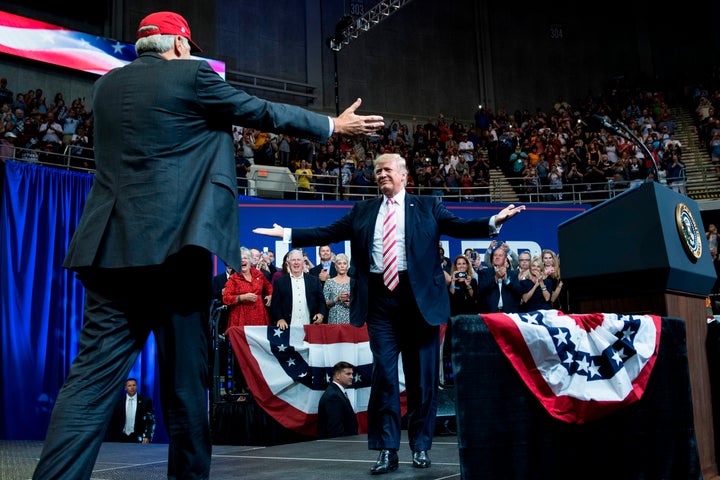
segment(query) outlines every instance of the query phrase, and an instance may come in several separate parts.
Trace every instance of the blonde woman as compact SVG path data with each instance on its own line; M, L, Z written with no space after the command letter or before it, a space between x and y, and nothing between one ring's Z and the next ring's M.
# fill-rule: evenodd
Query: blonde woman
M543 272L543 263L541 257L535 255L530 262L529 276L525 279L520 281L522 296L522 302L520 310L523 312L552 309L551 299L552 291L552 282L550 278L545 276Z
M541 256L545 276L551 280L552 284L552 292L551 303L554 308L565 311L565 307L564 303L560 297L561 291L563 287L563 283L561 279L560 272L559 258L551 249L542 249Z
M347 273L349 266L349 259L343 252L335 256L335 266L337 275L327 280L324 285L323 291L329 311L328 316L328 324L350 324L349 312L350 300L350 279Z

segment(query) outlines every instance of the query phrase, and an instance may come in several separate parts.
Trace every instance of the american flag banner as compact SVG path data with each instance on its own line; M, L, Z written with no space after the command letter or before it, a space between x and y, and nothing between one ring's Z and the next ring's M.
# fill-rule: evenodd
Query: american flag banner
M134 60L137 56L134 44L128 43L68 29L48 23L0 11L0 52L39 61L101 75L112 69L120 67ZM225 63L217 60L205 59L220 76L225 79Z
M251 326L241 327L230 327L227 331L231 344L256 403L281 425L302 434L314 436L317 432L317 409L319 400L331 379L333 365L340 361L347 361L353 365L355 377L348 394L357 416L360 433L367 433L367 408L370 392L372 368L372 356L366 327L358 328L351 325L316 325L292 326L283 331L276 327ZM403 372L401 362L398 371L401 389L401 412L405 412Z
M644 392L656 359L660 341L661 317L653 315L625 315L606 313L580 314L565 314L557 310L542 310L518 314L483 314L482 317L498 345L530 390L552 416L568 423L581 424L604 416L640 399Z

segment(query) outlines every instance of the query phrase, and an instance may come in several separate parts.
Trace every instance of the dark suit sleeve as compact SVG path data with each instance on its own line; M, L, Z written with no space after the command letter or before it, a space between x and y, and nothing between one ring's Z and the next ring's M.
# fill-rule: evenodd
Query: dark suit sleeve
M318 438L330 438L342 436L350 434L355 434L358 432L350 432L346 431L346 422L345 417L347 400L342 396L342 392L335 386L331 383L327 388L320 400L318 407Z
M196 93L201 104L212 113L207 117L224 119L231 118L234 124L277 133L284 133L315 141L324 141L330 134L330 121L326 115L321 115L306 109L286 104L270 102L235 88L223 80L210 66L207 62L201 61L198 69Z
M344 407L344 400L338 395L336 394L329 397L326 406L326 431L328 438L342 436L345 434L344 429L344 421L343 417Z
M141 432L142 430L142 439L148 438L151 442L154 436L155 424L155 418L153 404L151 397L142 397L143 404L142 415L140 419L142 423ZM138 430L135 431L138 433Z
M495 288L494 275L494 267L486 267L478 272L478 277L477 282L478 290L477 295L489 295L490 291Z
M308 293L308 295L313 297L308 299L308 304L311 308L310 309L311 322L313 317L318 313L322 314L324 319L322 323L327 323L328 309L327 304L323 292L323 286L318 277L308 276L312 287Z
M323 227L295 228L292 229L292 244L293 248L338 243L352 239L353 228L353 217L357 204L350 212L331 224Z
M273 287L273 294L271 304L271 318L274 325L281 319L284 319L289 324L291 320L290 316L291 300L287 297L292 294L287 286L289 283L289 277L286 275L277 278Z
M412 196L413 199L421 198L419 201L432 201L433 215L439 226L441 234L450 236L456 238L489 238L492 236L489 222L491 217L475 218L465 218L459 217L449 211L438 197L422 197Z

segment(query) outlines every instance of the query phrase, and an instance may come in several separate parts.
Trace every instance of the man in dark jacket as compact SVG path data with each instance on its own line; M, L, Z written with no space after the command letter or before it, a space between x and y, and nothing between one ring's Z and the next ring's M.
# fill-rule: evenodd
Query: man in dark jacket
M350 323L358 327L367 324L370 346L373 356L372 386L368 406L368 448L380 451L377 462L371 469L371 474L384 474L397 469L399 465L398 453L401 437L401 421L398 359L401 354L406 383L409 445L413 453L413 467L426 469L431 463L428 453L432 445L437 409L439 366L439 326L450 318L450 302L444 274L438 260L438 247L441 235L463 238L486 238L497 235L502 224L523 210L524 206L509 205L493 216L486 218L462 219L449 212L437 197L413 195L405 191L408 173L405 159L397 154L382 154L375 159L375 177L382 196L356 203L348 214L327 226L285 229L276 224L271 228L254 228L254 232L291 241L294 247L330 244L351 240L351 265L349 273L351 280Z
M323 287L319 279L312 275L304 273L304 256L301 250L296 249L290 251L287 256L288 268L288 274L277 278L273 286L273 300L271 304L271 316L274 323L282 330L286 329L290 324L297 325L318 324L327 323L327 306L323 291Z
M332 379L322 396L318 405L318 438L329 438L354 435L358 435L358 424L356 415L347 393L347 389L351 387L353 382L353 367L349 362L342 361L334 364Z
M147 444L152 441L155 428L155 419L152 398L137 393L138 387L136 378L129 378L125 384L125 393L116 403L107 436L108 441L114 441L128 443L138 443Z
M240 269L239 225L232 125L238 125L324 141L333 134L356 136L368 135L383 126L382 117L355 115L360 99L335 118L253 97L225 82L205 61L191 59L191 50L199 51L184 17L168 11L152 13L141 21L137 33L137 59L100 77L94 85L93 106L96 173L82 216L72 238L63 266L76 272L85 287L84 324L80 339L79 353L57 398L34 478L46 480L60 478L89 479L111 415L116 386L124 381L152 331L157 345L164 419L169 435L168 478L207 479L210 473L211 439L207 413L208 362L207 315L211 300L212 253L236 270Z

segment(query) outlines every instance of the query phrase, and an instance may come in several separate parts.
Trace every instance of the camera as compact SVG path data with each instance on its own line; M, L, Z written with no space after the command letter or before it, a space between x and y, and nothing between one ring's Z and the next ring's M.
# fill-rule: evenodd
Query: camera
M455 278L467 278L467 273L465 272L456 272L455 274Z
M472 251L470 257L471 255L471 260L473 261L477 260L477 252Z

